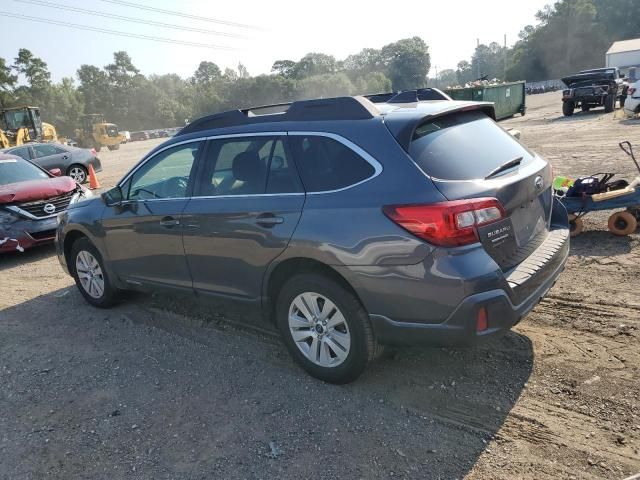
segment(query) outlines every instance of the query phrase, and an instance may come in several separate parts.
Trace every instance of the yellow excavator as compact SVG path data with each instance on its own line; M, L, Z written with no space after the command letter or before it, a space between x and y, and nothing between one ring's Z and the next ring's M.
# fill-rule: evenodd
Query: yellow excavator
M41 120L39 107L23 106L10 108L0 109L0 148L7 148L24 144L31 141L38 142L59 142L56 130L54 126Z
M81 122L82 128L75 131L79 147L87 148L93 148L98 152L104 145L110 150L115 150L119 149L120 145L126 138L119 133L117 125L105 122L103 114L87 114L82 117Z

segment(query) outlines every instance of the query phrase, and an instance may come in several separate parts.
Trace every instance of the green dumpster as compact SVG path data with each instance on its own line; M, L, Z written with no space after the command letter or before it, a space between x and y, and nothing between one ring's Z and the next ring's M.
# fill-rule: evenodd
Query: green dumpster
M448 95L455 100L476 101L480 101L493 102L495 106L496 118L498 120L511 117L516 113L525 114L525 81L520 81L496 85L482 85L474 87L456 88L445 90Z

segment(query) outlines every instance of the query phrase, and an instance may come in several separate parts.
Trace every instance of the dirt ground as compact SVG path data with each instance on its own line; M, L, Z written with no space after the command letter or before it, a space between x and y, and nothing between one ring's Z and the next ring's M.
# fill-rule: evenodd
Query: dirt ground
M233 318L222 318L213 305L198 304L186 297L164 298L137 294L109 312L88 307L58 264L51 247L0 257L0 479L75 478L108 479L316 478L507 479L621 479L640 471L640 315L639 234L616 238L606 231L607 214L586 216L587 231L573 241L567 268L546 299L506 337L475 349L412 348L394 352L375 362L357 382L344 386L327 385L312 379L295 366L273 332ZM640 146L640 120L624 120L598 110L563 119L559 92L528 97L528 114L502 123L521 130L523 142L553 163L556 174L579 175L609 170L631 175L635 169L616 143L628 139ZM124 145L120 151L102 153L102 186L114 184L157 140Z

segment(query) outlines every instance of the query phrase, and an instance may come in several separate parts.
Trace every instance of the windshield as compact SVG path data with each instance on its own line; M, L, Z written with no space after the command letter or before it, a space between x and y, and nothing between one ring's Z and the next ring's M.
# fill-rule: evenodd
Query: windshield
M45 172L32 164L22 159L4 158L6 159L0 159L0 185L6 185L31 180L45 179L50 178Z
M484 113L476 111L455 113L430 120L420 125L416 130L409 148L409 154L422 170L429 176L444 180L462 180L483 179L498 167L516 158L522 157L522 165L533 157L525 148Z
M15 110L13 111L8 111L4 113L5 122L7 129L12 130L16 130L23 127L31 127L31 121L27 110Z

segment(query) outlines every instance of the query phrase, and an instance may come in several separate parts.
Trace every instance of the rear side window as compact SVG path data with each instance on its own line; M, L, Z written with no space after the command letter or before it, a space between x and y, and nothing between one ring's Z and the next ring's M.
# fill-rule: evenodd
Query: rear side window
M310 135L289 135L290 144L303 182L307 192L318 192L336 190L356 184L373 176L375 170L373 166L350 148L332 138Z
M32 147L34 148L36 158L38 158L63 153L66 151L54 145L37 145Z
M30 159L29 147L22 147L11 150L9 153L13 154L11 155L16 155L26 160Z
M285 137L257 136L211 140L205 160L205 170L195 196L220 196L251 195L292 193L303 192L297 172L289 160L285 146Z
M532 158L530 153L508 133L482 112L461 112L432 119L420 125L416 130L409 148L409 154L422 170L431 177L446 180L460 180L483 179L494 170L509 161L522 157L522 165Z

